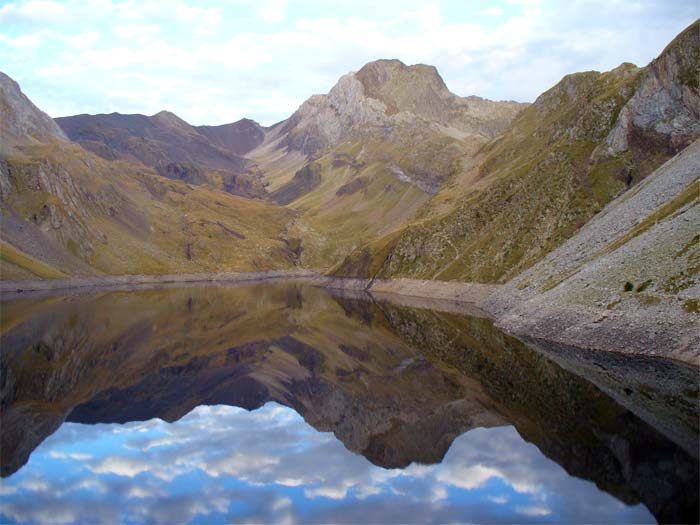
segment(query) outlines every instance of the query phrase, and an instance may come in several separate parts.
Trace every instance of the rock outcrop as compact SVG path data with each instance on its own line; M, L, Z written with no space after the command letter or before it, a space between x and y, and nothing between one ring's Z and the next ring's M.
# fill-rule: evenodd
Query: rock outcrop
M460 97L450 92L434 67L420 64L408 66L397 60L378 60L341 77L328 94L312 96L288 119L268 129L263 143L249 154L262 171L273 200L300 212L289 228L289 235L300 242L304 248L300 258L301 265L317 268L329 267L347 255L357 246L404 226L430 197L440 191L447 180L461 169L463 160L503 130L527 104L512 102L495 102L475 97ZM297 176L312 161L319 169L320 183L306 186L298 184ZM277 198L280 191L294 198ZM303 191L289 192L290 188L307 188Z
M0 153L7 153L13 146L42 143L46 143L56 140L68 140L65 134L60 128L48 115L37 108L22 92L18 84L6 74L0 72L0 117L2 121L0 128Z
M503 130L518 112L528 105L514 102L494 102L476 97L459 97L451 93L434 67L421 64L408 66L397 60L379 60L367 64L358 71L344 75L327 95L316 95L307 100L281 127L286 136L282 144L312 157L344 141L360 137L372 137L380 131L387 140L398 140L401 134L410 133L412 128L429 128L432 132L467 137L492 138Z
M612 202L570 239L535 265L512 280L485 301L482 305L498 317L500 326L511 332L575 346L675 358L696 366L700 364L700 231L700 140L697 140L638 185Z
M635 94L622 109L615 125L608 136L602 152L613 155L635 148L638 155L644 155L648 149L664 149L673 155L686 147L700 134L700 22L696 21L673 40L659 56L647 66Z

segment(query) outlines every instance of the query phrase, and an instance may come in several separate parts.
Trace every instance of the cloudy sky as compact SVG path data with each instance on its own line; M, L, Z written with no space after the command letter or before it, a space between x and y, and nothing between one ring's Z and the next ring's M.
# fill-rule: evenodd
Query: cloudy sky
M513 427L475 429L457 438L440 465L412 465L403 470L385 470L346 450L333 434L316 432L294 410L271 403L254 412L227 406L199 407L172 425L159 420L118 424L81 425L67 422L33 453L27 465L11 476L0 481L0 519L3 523L290 523L453 523L469 521L481 523L655 523L643 505L627 506L597 488L594 483L568 476L560 466L543 456L535 446L524 441Z
M289 116L310 94L327 92L339 76L377 58L398 58L407 63L435 64L453 93L529 102L567 73L591 69L607 70L626 60L643 66L699 14L697 0L500 0L462 0L435 2L404 0L297 1L287 0L211 0L203 3L190 0L0 0L0 69L19 81L27 96L52 116L119 111L152 114L167 108L194 124L220 124L248 116L268 125Z

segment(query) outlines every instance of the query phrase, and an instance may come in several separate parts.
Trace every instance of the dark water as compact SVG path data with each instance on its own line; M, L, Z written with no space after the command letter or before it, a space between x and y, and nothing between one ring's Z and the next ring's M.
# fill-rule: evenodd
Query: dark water
M574 363L566 349L532 349L498 331L485 319L334 294L299 284L270 284L253 286L165 289L14 300L2 302L0 349L1 456L0 519L2 523L437 523L641 523L698 521L698 451L697 372L681 365L614 357Z

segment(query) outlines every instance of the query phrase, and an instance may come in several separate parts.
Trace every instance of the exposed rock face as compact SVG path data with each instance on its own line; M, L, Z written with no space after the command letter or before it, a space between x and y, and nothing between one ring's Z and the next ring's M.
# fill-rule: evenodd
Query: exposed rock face
M397 60L378 60L340 78L328 94L312 96L288 119L268 129L264 142L248 155L257 162L273 196L281 191L294 198L272 199L300 212L289 228L289 235L299 240L304 248L299 264L316 268L327 268L336 263L358 246L407 224L425 202L440 190L448 180L462 169L463 160L504 129L527 104L512 102L494 102L474 97L462 98L451 93L434 67L423 65L407 66ZM297 175L309 161L319 166L320 183L306 186L300 185ZM306 190L289 192L292 187Z
M228 193L250 198L258 199L267 195L262 179L258 174L248 172L244 173L234 173L223 170L208 170L200 165L188 162L178 163L161 160L155 166L156 172L160 175L169 179L178 180L194 185L213 186Z
M380 60L367 64L357 72L344 75L327 95L316 95L307 100L284 125L284 131L288 134L284 144L290 147L313 157L326 148L354 137L367 136L380 130L390 136L408 132L410 127L431 127L433 132L441 132L440 127L451 128L459 135L492 138L506 127L516 114L527 105L513 102L494 102L476 97L462 98L450 93L434 66L421 65L407 66L397 60Z
M285 205L290 203L311 191L321 183L321 169L319 165L313 162L296 172L292 180L271 194L271 199L280 204Z
M384 113L390 116L403 112L411 113L428 121L455 128L469 134L479 134L492 138L504 130L518 112L525 108L527 104L512 102L495 102L474 96L466 97L458 97L450 92L435 67L421 64L407 66L397 60L379 60L365 65L354 75L362 84L366 96L380 101L385 105Z
M18 84L4 73L0 72L0 117L2 121L0 128L0 152L4 152L12 146L26 144L47 143L53 140L68 140L65 134L48 115L37 108L22 92Z
M253 120L247 119L242 119L233 123L216 126L197 126L196 129L211 140L211 142L238 155L243 155L261 144L265 136L265 128Z
M651 62L644 72L639 86L635 94L622 109L616 124L607 137L608 154L616 154L627 150L634 146L645 146L652 144L659 148L665 148L671 153L676 153L700 136L700 21L696 21L672 41L657 59Z
M630 173L634 171L626 159L617 159L610 165L600 166L589 161L595 145L604 142L610 129L612 117L633 93L638 71L633 65L624 65L608 73L593 72L570 75L538 98L533 105L524 110L501 136L481 148L466 173L452 175L463 178L470 185L455 191L456 182L438 193L422 210L427 219L411 225L389 239L376 241L367 251L371 259L382 258L366 266L380 272L371 276L490 282L504 282L546 254L613 196L627 187ZM339 275L356 276L360 253L349 257L337 270ZM432 201L451 202L447 210L433 211Z

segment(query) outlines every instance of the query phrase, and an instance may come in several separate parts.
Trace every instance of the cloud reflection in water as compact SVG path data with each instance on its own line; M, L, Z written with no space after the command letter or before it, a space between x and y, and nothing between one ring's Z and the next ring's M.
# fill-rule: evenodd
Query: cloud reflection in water
M105 523L119 521L133 523L294 523L298 522L375 523L478 522L482 523L581 522L651 523L655 521L643 505L629 507L596 488L594 484L569 476L561 467L541 454L536 447L523 441L513 427L472 430L455 440L441 465L412 465L403 470L385 470L346 450L333 434L317 432L291 409L270 402L254 413L230 406L200 406L172 425L156 419L144 422L88 425L66 423L36 450L25 467L0 483L0 515L2 523Z

